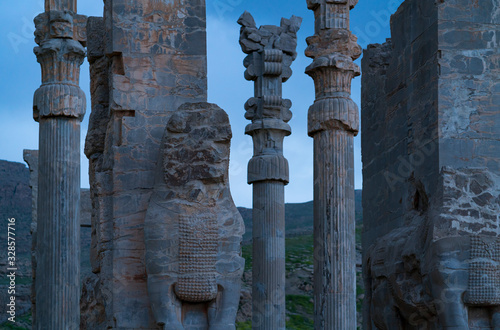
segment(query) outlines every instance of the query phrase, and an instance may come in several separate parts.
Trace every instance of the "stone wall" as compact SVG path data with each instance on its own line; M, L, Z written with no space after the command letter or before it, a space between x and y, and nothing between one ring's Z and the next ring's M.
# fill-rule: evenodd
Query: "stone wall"
M146 280L144 234L143 230L146 212L154 183L162 136L171 113L185 102L203 102L207 99L206 63L205 0L167 1L142 0L133 2L122 0L105 0L104 19L89 17L88 30L88 47L91 75L92 111L86 143L85 152L90 161L90 182L93 207L93 229L91 259L94 276L87 280L82 298L82 327L91 329L112 328L156 329L147 293Z
M392 38L382 45L369 45L362 62L362 104L363 196L364 230L363 235L364 277L367 290L364 317L369 329L423 326L470 328L499 326L498 302L499 292L495 289L499 266L494 243L499 235L500 193L500 113L498 101L500 95L498 33L500 14L499 2L491 0L480 2L456 0L436 3L431 0L406 0L391 18ZM478 241L484 243L492 254L485 264L478 264L473 253ZM474 274L484 272L492 268L491 274L478 281Z
M460 178L470 178L469 186L465 188L459 187L463 192L458 197L456 191L445 192L446 201L442 213L443 222L446 218L446 227L436 229L435 237L446 235L450 228L457 229L457 233L462 234L483 232L490 235L498 235L498 229L498 193L500 182L490 175L500 174L500 81L499 77L500 69L500 3L496 1L483 1L479 2L454 0L446 2L439 6L439 80L439 161L440 167L449 167L454 170L462 168L472 168L464 173L457 172L453 179L463 182ZM445 189L450 174L444 171ZM479 222L490 229L478 229ZM470 207L465 206L470 203Z

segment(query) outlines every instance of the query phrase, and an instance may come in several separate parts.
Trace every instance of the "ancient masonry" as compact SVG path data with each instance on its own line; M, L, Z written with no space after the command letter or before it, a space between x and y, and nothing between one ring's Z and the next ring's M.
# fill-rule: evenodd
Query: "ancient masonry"
M166 329L235 329L235 321L240 297L241 277L244 267L244 260L241 256L241 243L244 230L243 221L231 197L228 174L230 141L232 135L227 114L216 105L205 103L183 104L168 121L161 147L161 155L156 182L145 220L146 264L148 293L156 323Z
M31 302L32 324L36 324L36 280L37 258L37 234L38 192L38 150L25 150L23 152L23 157L29 168L30 176L29 183L32 193L32 219L30 231L32 239L31 255L32 267L32 283ZM88 246L88 239L91 225L90 221L91 207L89 189L80 189L80 203L78 221L80 228L80 246L79 253L81 254L84 246ZM80 265L86 264L89 260L80 259Z
M235 209L227 187L227 165L229 154L230 127L224 112L216 106L204 103L207 97L206 17L204 0L169 1L141 1L107 0L104 7L104 18L92 17L88 19L88 57L90 61L92 110L85 148L85 152L90 161L90 184L93 203L91 261L94 274L85 281L82 298L82 328L93 329L117 328L178 329L195 327L234 328L243 258L239 257L242 231L242 221ZM194 258L195 264L187 265L204 233L213 238L205 243L207 259ZM221 137L206 125L211 121L227 134ZM199 150L202 156L190 168L187 164L193 159L182 157L197 155ZM171 245L181 236L187 238L178 246ZM178 182L189 184L195 189L187 191ZM183 138L186 145L174 145L178 138ZM166 207L161 215L158 204ZM177 161L175 169L167 167ZM191 306L188 301L200 303ZM171 144L172 150L164 148Z
M315 329L356 329L356 308L355 229L354 176L354 163L353 140L359 129L359 120L358 107L350 97L352 79L360 74L359 67L352 62L361 55L361 49L357 43L357 39L349 30L349 12L356 4L358 0L307 0L308 8L315 12L315 34L307 39L306 56L313 58L313 63L306 68L306 73L312 77L315 83L316 99L308 114L308 133L314 140L314 265L314 296L315 302L314 321Z
M499 229L500 213L500 78L500 59L499 44L500 4L497 0L463 1L406 0L391 19L392 39L381 45L370 45L363 56L362 104L363 196L364 223L363 242L363 273L365 284L364 322L367 329L431 328L436 329L500 329L500 249Z
M28 165L30 172L30 182L29 182L32 194L32 219L30 231L32 239L31 257L32 267L32 280L33 280L31 288L31 303L32 325L36 325L36 268L36 254L37 242L36 238L37 226L37 217L38 209L37 205L38 195L38 150L23 150L23 158Z
M35 18L35 53L42 69L42 84L34 96L34 119L39 122L39 152L25 150L24 157L30 167L33 209L33 329L234 329L244 262L240 252L244 225L231 197L228 180L229 153L232 134L227 114L216 105L207 103L206 15L205 0L104 0L104 18L76 15L76 0L45 0L45 12ZM364 329L500 329L500 25L500 4L498 0L405 0L391 19L392 39L381 45L369 45L362 62L363 192L364 227L363 231ZM315 329L356 329L353 140L359 129L358 109L350 96L352 79L361 73L353 62L362 54L356 38L349 30L350 12L358 0L306 0L315 17L315 34L307 39L306 55L314 60L305 71L315 80L316 100L309 110L308 133L314 140L314 261ZM295 58L301 18L282 19L280 26L258 26L247 11L240 18L240 43L245 57L245 78L255 82L255 95L246 102L247 134L253 136L254 154L248 165L248 182L253 185L253 329L285 329L285 265L284 186L289 182L288 163L283 154L284 137L290 135L291 101L282 98L282 85L292 74L290 67ZM79 87L80 66L87 53L90 65L92 110L84 152L89 159L92 208L91 268L80 291L80 123L85 113L85 95Z
M300 27L302 19L294 16L289 19L282 19L280 27L267 25L258 28L250 13L246 12L237 21L241 25L240 36L240 44L244 53L248 54L244 61L246 79L255 82L255 95L245 103L245 118L253 122L246 127L245 133L252 136L254 145L254 154L248 165L248 183L253 185L253 259L252 302L252 329L285 329L285 218L284 187L289 181L289 173L288 162L283 155L283 143L284 137L291 134L291 128L287 123L292 117L290 100L282 98L282 83L288 80L292 74L290 67L297 55L296 50L297 45L296 34Z
M36 291L36 329L78 329L80 321L80 267L79 244L80 240L78 219L80 192L80 123L85 113L86 102L84 92L78 87L80 67L85 57L85 30L84 23L87 17L76 14L76 0L55 1L45 0L45 12L35 18L36 31L35 40L38 45L34 50L42 70L42 84L34 96L34 119L39 122L38 209L36 242L37 246Z

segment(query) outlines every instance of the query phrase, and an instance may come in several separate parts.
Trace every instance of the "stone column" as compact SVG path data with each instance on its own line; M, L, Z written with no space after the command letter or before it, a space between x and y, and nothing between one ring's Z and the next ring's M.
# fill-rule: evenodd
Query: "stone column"
M253 289L252 298L253 302L252 329L285 329L285 228L284 187L289 181L288 163L283 154L283 138L291 134L291 128L287 123L292 117L290 100L282 99L282 85L292 74L290 66L296 57L296 32L300 29L301 18L293 16L289 19L282 19L281 26L262 26L258 30L252 16L246 11L238 21L241 26L240 44L244 53L248 54L244 62L246 79L255 81L255 96L249 99L245 105L246 112L245 117L253 122L246 127L245 133L252 136L254 144L254 155L248 166L248 183L253 185Z
M34 119L39 122L39 163L36 292L36 329L78 329L80 316L79 300L80 296L79 225L80 175L80 124L85 112L85 95L78 85L80 68L85 56L85 17L76 14L76 0L53 1L45 0L46 12L37 16L35 20L36 29L35 40L39 46L34 51L42 69L42 85L34 94Z
M358 0L307 0L308 8L315 12L315 35L307 39L306 56L313 58L313 63L307 67L306 72L315 81L316 100L309 110L308 119L308 133L314 140L314 248L315 254L314 263L315 329L356 329L356 310L355 283L356 279L355 260L355 220L353 154L353 137L358 134L359 118L357 105L350 99L351 80L360 74L359 67L352 62L361 55L361 50L357 43L357 39L349 30L349 10L353 8Z

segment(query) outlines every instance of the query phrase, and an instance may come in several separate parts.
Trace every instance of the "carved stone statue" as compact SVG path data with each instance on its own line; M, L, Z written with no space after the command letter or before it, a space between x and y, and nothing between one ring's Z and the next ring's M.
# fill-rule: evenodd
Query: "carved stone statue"
M232 199L229 188L228 175L230 140L232 135L227 114L216 105L207 103L192 103L182 105L169 120L162 142L156 184L149 205L145 222L146 263L148 292L156 324L165 329L235 329L235 321L240 295L240 280L244 266L244 260L241 256L241 242L244 231L243 221Z
M371 316L371 321L366 325L366 329L470 329L472 324L480 324L489 329L500 329L500 239L488 226L496 221L488 221L488 213L497 214L500 210L500 204L492 203L485 206L480 231L467 233L450 233L437 239L433 235L437 230L430 214L434 212L422 184L417 181L414 185L414 192L409 196L415 196L413 202L417 207L407 213L407 225L393 230L376 241L368 250L364 257L364 273L367 303L365 307ZM482 169L466 169L456 170L445 168L442 172L446 195L454 189L473 191L476 184L481 185L483 190L478 196L467 200L472 209L477 209L482 203L480 196L488 195L497 196L500 192L494 187L499 178ZM445 200L445 207L451 207L454 202ZM461 219L456 217L457 225Z

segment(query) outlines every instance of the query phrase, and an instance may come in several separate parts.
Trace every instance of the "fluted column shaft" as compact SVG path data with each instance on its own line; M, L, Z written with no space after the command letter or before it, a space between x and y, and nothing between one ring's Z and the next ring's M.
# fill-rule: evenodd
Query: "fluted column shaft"
M248 165L248 183L253 185L253 277L252 300L252 328L262 330L284 330L286 325L285 314L285 225L284 187L289 181L289 172L288 163L283 154L283 145L284 137L291 134L291 129L287 123L292 117L290 100L282 99L282 85L292 74L290 66L296 56L296 33L300 27L301 18L293 16L289 19L282 19L281 26L263 26L258 30L252 16L246 11L237 22L242 26L240 33L240 44L247 55L244 62L246 79L255 82L255 95L245 103L246 112L245 117L253 122L246 127L246 134L253 136L254 154ZM289 41L285 45L275 42L279 37Z
M314 138L314 227L315 231L314 248L314 290L315 312L315 329L356 329L355 264L354 182L353 169L353 133L341 130L325 130L316 134Z
M80 202L80 123L85 113L85 95L78 85L80 68L85 56L85 50L83 46L85 41L84 22L86 18L73 12L76 8L76 1L46 1L46 12L37 16L35 20L36 29L35 40L39 46L33 49L42 68L42 84L34 96L34 119L39 122L39 153L38 218L36 244L37 264L35 283L36 297L36 323L32 328L41 329L80 329L80 231L78 215Z
M354 179L353 139L359 129L359 117L357 105L350 98L352 78L360 74L359 67L352 62L361 55L361 50L356 42L357 38L349 32L349 10L353 8L358 0L307 0L308 8L315 12L315 35L307 38L308 46L305 54L313 59L313 63L307 67L306 73L312 77L315 83L316 98L308 113L308 127L309 135L314 138L314 294L315 309L314 328L320 330L326 329L345 330L356 329L356 292Z
M285 235L284 182L274 181L261 181L253 184L253 230L253 286L252 291L253 311L252 324L254 329L285 329Z
M80 310L79 302L80 294L80 259L79 252L80 240L78 215L79 211L80 175L80 122L78 118L53 117L40 119L39 137L41 142L39 153L39 180L37 248L38 257L36 285L37 306L36 311L37 329L78 329Z

